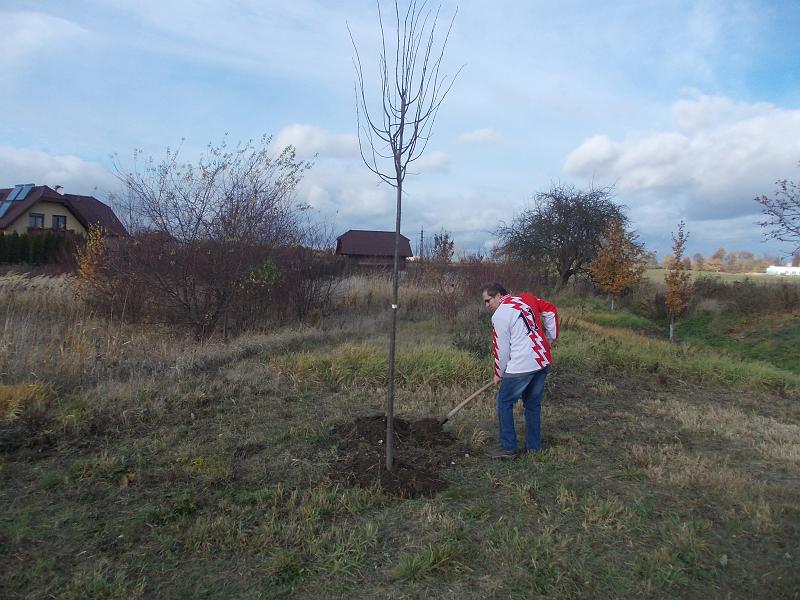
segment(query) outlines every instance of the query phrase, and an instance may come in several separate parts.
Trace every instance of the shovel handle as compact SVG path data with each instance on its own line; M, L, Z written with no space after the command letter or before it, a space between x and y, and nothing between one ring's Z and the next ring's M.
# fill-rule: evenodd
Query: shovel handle
M478 390L472 394L456 406L444 417L440 421L440 425L445 423L468 403L480 394L489 388L495 383L491 380Z

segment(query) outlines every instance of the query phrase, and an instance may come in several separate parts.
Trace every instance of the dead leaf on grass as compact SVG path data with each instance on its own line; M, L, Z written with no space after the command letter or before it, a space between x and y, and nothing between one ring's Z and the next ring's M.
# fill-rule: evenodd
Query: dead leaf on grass
M136 480L136 474L132 472L128 472L121 476L118 482L118 488L121 490L125 489Z

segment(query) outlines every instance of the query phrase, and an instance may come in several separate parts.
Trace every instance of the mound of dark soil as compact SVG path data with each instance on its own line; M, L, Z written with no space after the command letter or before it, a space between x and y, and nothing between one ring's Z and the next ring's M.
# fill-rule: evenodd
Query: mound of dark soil
M443 430L437 419L424 419L410 423L400 418L394 419L394 439L396 456L395 469L389 472L385 467L385 447L386 419L382 414L358 418L352 422L337 425L332 432L332 440L338 450L333 477L352 485L368 487L378 482L387 493L404 498L429 497L446 488L449 482L438 474L444 469L464 461L471 449L459 443L453 435Z

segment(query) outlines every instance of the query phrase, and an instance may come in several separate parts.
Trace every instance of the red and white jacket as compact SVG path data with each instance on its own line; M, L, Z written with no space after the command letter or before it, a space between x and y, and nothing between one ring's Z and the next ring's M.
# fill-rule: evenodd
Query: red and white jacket
M524 293L519 296L507 295L501 298L500 305L492 316L493 334L493 343L495 374L499 376L529 373L542 369L551 363L550 342L558 338L558 320L557 309L553 304L540 299L529 293Z

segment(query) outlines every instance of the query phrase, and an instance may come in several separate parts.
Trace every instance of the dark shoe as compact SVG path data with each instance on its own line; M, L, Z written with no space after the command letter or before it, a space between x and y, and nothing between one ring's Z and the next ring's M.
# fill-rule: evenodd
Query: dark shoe
M514 459L518 457L519 453L518 451L504 448L499 448L487 452L486 454L489 458L494 459L500 460L507 459Z

